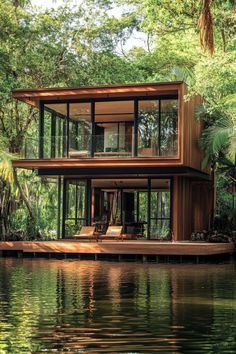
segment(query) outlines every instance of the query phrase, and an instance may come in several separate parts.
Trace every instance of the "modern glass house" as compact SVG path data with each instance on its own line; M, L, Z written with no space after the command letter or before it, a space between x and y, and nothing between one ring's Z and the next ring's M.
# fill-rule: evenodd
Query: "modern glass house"
M183 82L170 82L166 83L154 83L119 85L17 90L13 91L13 97L39 109L39 135L35 142L25 142L25 158L13 161L13 167L37 170L38 175L58 180L58 238L70 238L84 225L95 225L98 231L104 233L109 225L122 225L125 233L148 239L171 240L175 241L189 239L191 232L209 228L213 206L213 186L209 170L202 170L202 154L198 146L198 141L201 134L201 125L195 118L195 109L201 101L201 97L193 97L188 101L183 100L188 88Z

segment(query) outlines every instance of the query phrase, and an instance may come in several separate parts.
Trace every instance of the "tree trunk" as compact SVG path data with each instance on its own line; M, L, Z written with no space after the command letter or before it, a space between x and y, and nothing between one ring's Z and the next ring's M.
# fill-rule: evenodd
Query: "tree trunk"
M16 185L19 190L21 198L25 205L27 209L29 216L27 227L28 238L32 240L35 239L37 231L36 230L36 222L34 214L29 201L28 200L20 183L18 179L17 172L15 168L13 168L13 172L14 180Z

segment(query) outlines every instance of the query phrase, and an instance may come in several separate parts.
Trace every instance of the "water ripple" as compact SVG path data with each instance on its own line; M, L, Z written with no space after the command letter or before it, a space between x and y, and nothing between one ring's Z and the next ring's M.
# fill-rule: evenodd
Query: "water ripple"
M236 352L236 265L171 265L59 260L49 260L11 259L0 259L0 354L45 353L124 353L128 354L145 353L171 353L176 354L189 353L230 354Z

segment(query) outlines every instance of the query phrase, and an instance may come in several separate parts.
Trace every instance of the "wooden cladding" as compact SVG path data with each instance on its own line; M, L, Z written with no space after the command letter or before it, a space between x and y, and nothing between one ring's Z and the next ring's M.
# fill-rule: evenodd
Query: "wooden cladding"
M192 232L207 230L209 229L213 211L213 206L212 199L214 190L211 181L194 181L187 177L175 176L173 180L173 241L189 240Z
M181 157L184 164L191 167L201 171L210 172L209 169L203 169L202 164L203 156L203 152L200 150L199 143L202 134L203 124L196 118L196 113L199 106L202 102L202 98L199 96L192 96L189 100L185 101L185 96L187 93L187 86L183 85L182 89L183 89L181 96L180 95L182 101L181 108L182 106L181 113L182 111L181 120L182 121L181 128L181 133L182 137L181 139L181 150L182 152Z

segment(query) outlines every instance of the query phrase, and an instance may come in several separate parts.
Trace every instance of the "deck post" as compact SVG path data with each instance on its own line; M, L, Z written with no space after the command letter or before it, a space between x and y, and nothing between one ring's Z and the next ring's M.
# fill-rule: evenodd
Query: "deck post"
M86 225L91 225L91 203L92 199L91 186L91 179L87 179L86 188L86 207L85 205L86 211Z
M17 251L17 258L22 258L23 256L23 252L21 251Z

